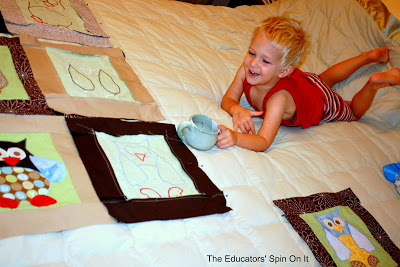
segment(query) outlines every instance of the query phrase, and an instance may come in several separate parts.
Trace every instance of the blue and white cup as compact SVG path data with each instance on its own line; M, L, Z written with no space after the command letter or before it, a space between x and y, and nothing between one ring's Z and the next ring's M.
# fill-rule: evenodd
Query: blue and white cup
M177 133L180 139L190 146L199 150L208 150L212 148L216 144L218 135L220 131L219 130L216 123L211 119L207 116L199 114L194 114L196 115L191 116L190 120L181 122L178 128Z

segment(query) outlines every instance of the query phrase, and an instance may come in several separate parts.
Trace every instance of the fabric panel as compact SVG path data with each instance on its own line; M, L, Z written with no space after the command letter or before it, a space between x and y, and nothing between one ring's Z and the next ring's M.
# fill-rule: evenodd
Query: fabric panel
M390 255L394 261L398 264L400 263L400 249L395 245L381 226L375 219L360 203L360 201L350 188L336 193L321 193L303 197L295 197L291 198L274 200L273 203L283 211L288 221L304 240L308 245L321 265L331 266L334 265L334 261L311 228L301 217L302 214L314 213L334 207L339 206L348 206L364 223L368 228L372 235Z
M37 37L69 42L74 42L86 45L101 47L113 47L108 37L104 32L83 0L70 0L62 2L58 0L50 2L40 1L16 1L0 0L0 6L8 31L14 34L29 34ZM49 18L43 18L44 14L51 15ZM75 24L80 24L80 27L75 27ZM79 22L72 25L72 21Z
M122 50L115 48L98 48L40 42L31 36L23 35L19 38L21 38L24 48L33 67L33 71L40 87L43 92L50 107L56 111L66 114L73 114L92 117L104 117L134 119L138 119L146 121L156 121L164 119L157 105L148 91L142 84L130 66L126 62ZM111 85L109 92L118 92L119 88L126 85L130 90L125 92L128 97L130 92L132 102L122 101L113 99L93 97L91 94L85 97L75 96L70 96L65 88L71 84L75 85L85 95L93 89L92 87L96 84L102 92L109 93L104 87L107 83ZM69 59L66 61L57 61L56 68L46 51L47 48L51 52L62 50L62 55L67 54ZM86 71L91 72L93 68L97 70L94 76L95 83L83 76L81 72L85 71L85 67L81 70L76 67L70 67L73 62L84 64L89 68ZM106 70L99 69L97 63L100 59L104 59L103 66L107 66ZM63 70L61 79L56 70L61 68ZM120 83L121 87L115 86L118 76L121 81ZM116 76L115 80L108 74L108 72ZM62 85L64 81L70 81L66 85ZM83 90L84 86L90 90ZM90 67L93 63L96 66ZM141 103L132 103L137 101ZM78 76L78 80L74 79Z
M11 54L13 63L19 79L24 87L29 97L29 99L0 100L0 113L14 114L29 115L36 114L53 115L53 113L49 107L36 81L32 71L30 63L20 43L20 39L17 37L10 38L6 37L0 37L0 45L7 46Z
M162 220L192 217L226 212L231 209L226 206L224 194L210 180L207 176L198 166L196 158L180 140L173 125L168 124L141 122L129 122L116 119L84 118L66 118L67 124L74 139L75 144L86 167L98 196L107 208L111 216L122 222L135 222L151 220ZM151 135L162 135L174 156L178 159L184 170L191 179L200 195L165 198L161 201L151 196L147 199L135 199L127 200L120 186L114 181L115 173L108 167L111 163L105 155L103 149L97 146L97 141L93 132L101 132L116 136L144 134Z

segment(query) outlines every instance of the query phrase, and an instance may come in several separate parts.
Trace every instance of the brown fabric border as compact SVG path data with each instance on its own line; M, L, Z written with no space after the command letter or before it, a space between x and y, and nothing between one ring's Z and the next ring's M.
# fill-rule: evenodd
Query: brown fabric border
M381 226L376 220L365 208L361 206L360 201L350 188L334 193L325 192L303 197L296 197L284 199L273 200L273 203L283 211L288 221L310 248L319 263L323 266L336 266L332 258L325 248L320 242L310 227L299 215L307 213L313 213L337 206L348 206L356 214L360 217L376 240L389 254L396 263L400 265L400 250L393 242Z
M231 210L226 204L226 200L222 192L217 188L203 171L198 166L197 158L190 151L180 140L176 133L175 126L171 124L167 124L151 122L130 122L116 119L98 118L66 118L67 125L69 129L95 189L100 199L107 208L111 216L122 222L131 223L152 220L163 220L185 218L226 212ZM108 166L109 162L101 148L96 145L97 141L93 131L103 132L115 136L144 134L151 135L163 135L172 152L177 158L186 172L192 179L200 195L179 197L175 198L149 199L135 199L126 201L119 186L114 183L114 173L110 173Z
M19 99L13 100L0 100L0 113L12 114L27 115L41 114L42 115L54 115L52 111L47 104L46 100L39 87L35 79L29 62L26 54L22 46L18 37L0 37L0 45L8 46L9 50L10 50L14 65L19 78L27 93L30 99L26 100Z

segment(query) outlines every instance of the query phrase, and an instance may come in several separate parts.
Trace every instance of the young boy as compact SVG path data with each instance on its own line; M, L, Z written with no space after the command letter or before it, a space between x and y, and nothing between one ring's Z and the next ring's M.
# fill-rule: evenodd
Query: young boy
M218 148L226 148L235 145L259 152L267 150L272 143L278 131L280 125L308 127L324 122L333 121L346 121L359 120L369 108L378 89L388 84L395 85L400 84L400 71L397 67L384 72L372 74L364 87L353 97L352 101L344 101L340 96L330 89L334 84L344 80L359 68L368 64L381 62L386 63L389 59L389 52L385 46L368 52L334 65L318 76L311 73L304 73L296 67L303 55L306 48L306 36L297 21L282 17L272 17L265 20L256 28L247 54L232 83L222 99L221 107L233 117L234 131L229 129L222 125L218 126L221 132L218 137L217 144ZM256 135L252 118L257 116L262 116L264 122ZM243 92L254 111L243 108L238 104ZM239 127L242 132L237 132Z

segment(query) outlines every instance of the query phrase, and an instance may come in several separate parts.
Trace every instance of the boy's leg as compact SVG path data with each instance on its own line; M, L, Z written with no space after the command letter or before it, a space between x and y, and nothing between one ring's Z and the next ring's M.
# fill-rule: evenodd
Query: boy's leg
M377 73L372 74L369 79L365 86L354 96L351 102L351 108L355 116L354 120L361 118L370 107L373 101L377 91L381 88L390 85L400 85L400 68L393 68L388 71Z
M324 72L319 75L324 82L330 87L331 87L335 84L344 80L347 78L359 68L372 63L385 62L389 61L389 53L387 47L383 47L376 49L360 54L360 55L336 64L329 68Z

